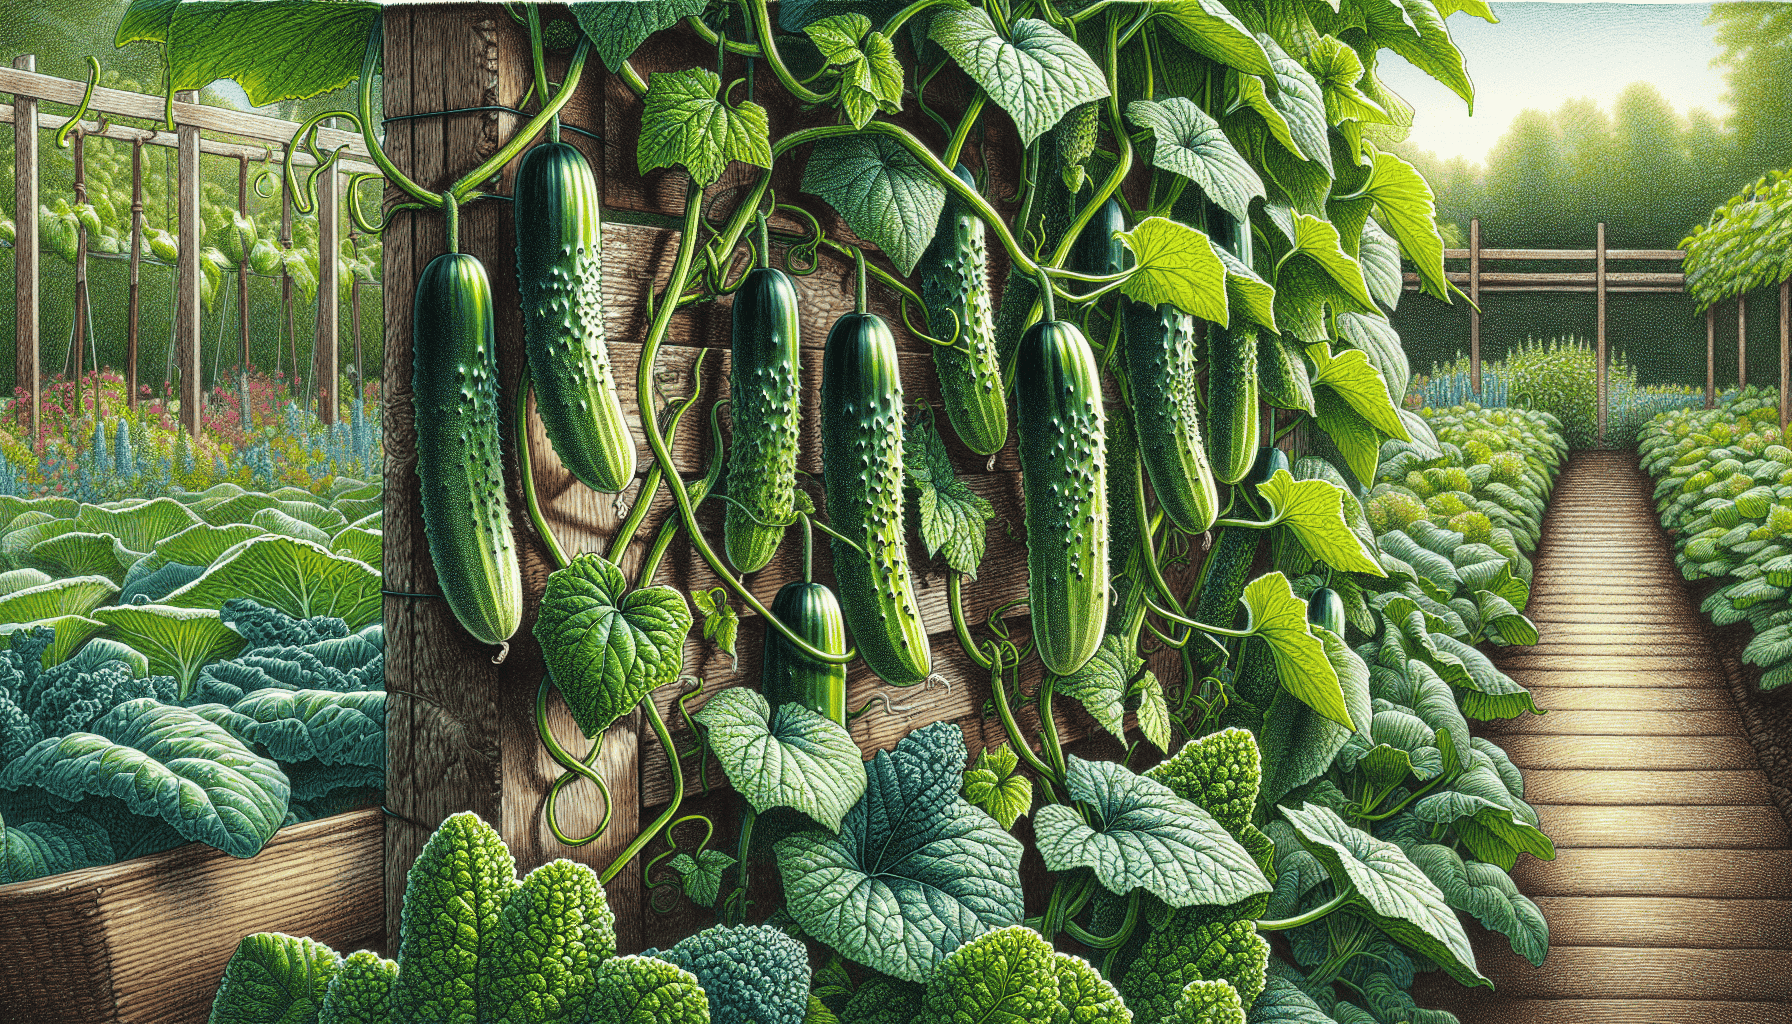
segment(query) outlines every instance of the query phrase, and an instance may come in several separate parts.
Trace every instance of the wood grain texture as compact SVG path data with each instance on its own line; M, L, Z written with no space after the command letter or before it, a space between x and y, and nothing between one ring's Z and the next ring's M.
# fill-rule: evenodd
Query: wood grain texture
M1585 945L1723 949L1772 948L1783 945L1792 931L1792 901L1781 900L1639 896L1635 897L1539 897L1536 901L1550 924L1552 946L1581 946Z
M1771 805L1772 801L1763 774L1755 770L1695 771L1532 770L1524 771L1526 799L1534 804L1621 805L1625 804L1739 806Z
M1620 711L1686 711L1733 710L1733 704L1727 693L1715 688L1705 689L1630 687L1594 688L1532 685L1531 690L1537 704L1551 712L1581 710ZM1488 723L1490 732L1495 723Z
M1567 710L1553 707L1548 714L1541 716L1526 715L1519 718L1488 724L1488 735L1614 735L1640 737L1675 736L1721 736L1739 734L1743 724L1733 709L1686 711L1661 711Z
M1792 951L1773 949L1733 950L1681 949L1639 949L1619 947L1568 947L1552 950L1543 966L1535 966L1509 950L1492 949L1478 959L1478 967L1496 984L1496 990L1510 998L1576 999L1609 991L1614 979L1620 979L1633 998L1695 1000L1708 996L1715 986L1736 1001L1782 1001L1792 998Z
M1792 899L1792 850L1714 850L1680 849L1653 850L1642 856L1630 848L1562 848L1551 862L1522 857L1511 874L1521 891L1533 898L1548 896L1676 896L1683 897Z
M1513 762L1521 768L1701 770L1760 770L1752 747L1744 736L1655 738L1644 741L1615 736L1567 736L1523 735L1502 738L1502 744Z
M1620 847L1638 850L1666 848L1705 849L1785 849L1788 845L1787 824L1774 806L1669 806L1537 805L1540 826L1558 847ZM1703 771L1686 774L1702 777Z
M381 811L373 808L285 827L252 859L238 859L198 843L113 864L0 887L0 1021L36 1024L84 1024L102 1020L133 1024L188 1024L205 1019L226 963L244 935L263 930L310 936L343 952L380 944L386 929L381 894L383 831Z

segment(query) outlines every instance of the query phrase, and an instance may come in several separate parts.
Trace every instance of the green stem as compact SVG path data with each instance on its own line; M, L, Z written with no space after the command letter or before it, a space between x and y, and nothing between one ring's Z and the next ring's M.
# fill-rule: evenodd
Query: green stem
M685 19L685 23L701 39L712 47L722 45L727 52L751 58L759 58L764 55L756 44L735 41L731 38L725 39L714 31L698 16L690 16Z
M649 90L649 85L634 68L630 61L624 59L618 73L630 90L638 97L644 98Z
M664 468L656 461L648 470L636 499L623 523L611 540L605 557L613 563L619 564L655 499L664 474ZM666 429L668 437L675 439L684 416L697 402L701 394L701 369L709 348L700 349L692 368L693 389L691 393L671 415Z
M1259 932L1284 931L1319 920L1345 904L1353 894L1349 891L1341 892L1330 900L1308 912L1289 918L1277 920L1260 920L1254 923Z
M653 731L667 757L673 785L673 794L665 810L649 827L641 831L637 836L599 876L600 883L607 884L656 837L661 830L676 816L684 797L685 787L682 770L673 741L655 702L650 693L641 703L647 713Z
M1067 920L1064 925L1064 931L1077 941L1095 949L1117 949L1129 940L1138 923L1141 889L1134 889L1129 897L1126 915L1116 932L1108 936L1097 936L1084 929L1073 921Z
M856 267L855 312L860 315L869 314L867 258L862 248L854 248Z
M949 569L947 575L948 600L953 626L958 641L969 658L979 667L987 671L992 669L995 664L991 659L983 655L970 635L962 602L962 574Z
M370 157L386 178L390 182L415 199L432 208L440 205L440 197L422 187L400 171L384 153L374 133L375 120L372 109L372 81L382 55L383 18L376 18L365 49L358 90L358 125ZM170 111L169 120L172 128L172 115Z
M517 132L493 155L455 182L451 189L459 201L466 202L478 185L494 176L507 164L518 156L554 119L574 95L590 52L590 41L581 37L561 87L536 115Z
M948 145L942 160L945 165L955 167L960 160L962 150L967 140L971 128L977 119L987 100L987 95L982 89L978 89L972 98L958 124L957 128Z
M761 270L769 268L770 248L768 219L765 211L760 210L757 214L757 239L759 251L758 266Z
M523 9L529 33L536 94L545 102L549 92L540 21L538 9L534 4L529 4ZM559 126L557 118L551 122L548 130L550 142L559 142Z
M800 516L801 532L801 565L802 579L805 584L813 583L813 530L810 516L806 514Z
M917 0L899 11L885 22L879 31L884 37L893 39L894 33L912 17L916 14L929 7L941 4L947 0Z
M1043 266L1035 268L1043 309L1043 320L1048 323L1056 321L1056 313L1054 291L1050 277Z
M992 660L995 667L992 673L992 692L995 704L1011 749L1046 782L1055 777L1053 772L1034 752L1023 736L1009 706L1003 676L1004 659L998 653Z
M459 253L459 204L452 190L444 192L441 196L445 221L446 249L447 253Z
M856 657L856 651L834 654L817 649L770 612L725 566L699 530L692 501L682 479L674 472L669 472L664 476L678 509L679 517L695 548L719 579L751 610L762 617L803 655L830 664L844 664ZM701 193L692 186L687 186L686 209L679 250L667 290L667 296L681 295L688 282L697 244L695 240L701 218ZM652 394L653 368L677 304L669 298L659 305L639 358L636 381L638 394ZM661 465L670 466L674 463L665 438L653 417L643 417L650 448ZM762 176L761 194L769 176Z
M528 446L527 413L529 397L532 391L532 379L526 365L518 382L515 427L519 472L526 508L532 523L541 538L556 569L565 568L569 563L569 559L545 519L540 507L532 469L532 461ZM613 546L610 551L619 555L621 548Z
M611 820L613 809L611 795L603 776L591 768L601 753L603 734L598 735L585 759L577 759L564 749L553 735L548 723L546 704L551 678L544 674L538 690L535 706L535 719L539 738L553 759L566 770L551 786L545 801L545 819L551 832L558 841L570 847L585 845L595 840L605 832ZM581 838L570 837L559 828L557 813L557 799L566 784L579 777L585 778L597 787L604 800L604 815L592 832Z
M738 905L744 909L747 891L750 887L749 856L757 815L757 811L749 804L743 813L741 823L735 870L737 875L736 892L739 898ZM744 922L732 919L722 923L736 925Z
M752 22L763 55L774 74L790 93L801 103L817 105L829 102L830 95L818 93L801 84L784 63L775 43L766 0L744 0L743 5Z
M1042 748L1055 770L1053 777L1061 780L1067 778L1067 763L1064 755L1052 712L1052 700L1053 692L1052 679L1048 676L1040 685L1037 705L1041 723Z
M1361 816L1362 821L1377 821L1384 820L1396 814L1421 797L1444 780L1445 776L1441 774L1412 793L1398 804L1384 812L1371 815L1366 814Z

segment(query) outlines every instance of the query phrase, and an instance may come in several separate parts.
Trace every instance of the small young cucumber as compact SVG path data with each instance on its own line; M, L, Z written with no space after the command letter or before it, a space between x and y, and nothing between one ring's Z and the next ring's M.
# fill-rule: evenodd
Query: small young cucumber
M796 289L789 276L780 270L762 265L748 273L733 298L730 386L730 407L733 423L732 445L729 451L727 485L729 496L745 508L728 503L724 515L725 554L741 573L758 571L772 559L785 530L759 523L782 523L792 518L800 410L800 328Z
M843 726L846 725L846 665L819 662L799 652L778 630L767 628L762 664L761 690L774 712L783 704L796 703ZM780 588L768 610L812 646L831 655L846 653L846 632L841 608L832 591L821 583L793 581Z
M903 505L903 403L894 338L884 320L870 313L845 313L829 332L824 352L821 411L823 473L830 527L864 548L864 554L837 540L832 541L833 566L844 618L860 655L875 674L898 687L923 681L931 672L930 646L911 584Z
M962 442L976 454L993 455L1007 442L1008 416L997 349L987 263L986 229L982 220L955 194L949 194L930 248L923 256L919 283L931 333L944 340L956 334L953 345L933 345L934 362L948 419ZM973 184L970 173L961 163L955 173L968 185Z
M450 253L433 258L418 278L413 304L413 392L416 463L425 533L442 594L459 623L481 643L505 643L520 626L523 601L519 566L507 505L499 429L497 361L490 282L483 264L470 254Z
M538 413L555 452L570 472L585 485L600 492L619 492L635 478L637 452L624 415L608 356L602 298L600 196L593 172L579 150L565 143L546 142L529 149L518 168L514 190L517 265L525 344Z
M1125 269L1125 246L1115 234L1125 230L1124 214L1117 200L1109 199L1088 221L1073 244L1065 263L1067 269L1088 275L1104 275L1118 273ZM1100 286L1073 282L1067 290L1093 291Z
M1072 322L1050 319L1033 326L1022 339L1016 358L1017 426L1027 529L1030 613L1034 640L1047 670L1059 676L1074 673L1094 655L1105 630L1109 598L1108 525L1104 411L1097 364L1085 338Z
M1256 334L1253 328L1245 327L1229 330L1210 324L1207 331L1208 375L1207 386L1209 419L1207 437L1212 468L1219 482L1233 485L1246 477L1257 454L1260 434L1260 421Z
M1344 605L1341 596L1334 589L1323 587L1314 591L1308 599L1307 618L1309 623L1322 627L1341 638L1344 636L1346 621Z
M1127 357L1126 368L1141 460L1165 516L1180 530L1194 535L1208 531L1217 517L1220 501L1199 428L1199 390L1194 318L1169 303L1156 306L1127 302L1127 320L1123 327Z

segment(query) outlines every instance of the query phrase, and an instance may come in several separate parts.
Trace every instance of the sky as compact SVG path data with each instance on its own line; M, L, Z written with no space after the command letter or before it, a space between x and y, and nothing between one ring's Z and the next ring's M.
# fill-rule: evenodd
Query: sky
M1722 72L1710 64L1720 51L1713 41L1714 27L1702 25L1712 5L1683 3L1584 3L1527 0L1491 4L1501 24L1493 25L1459 12L1446 22L1475 85L1475 106L1472 118L1461 98L1389 51L1382 51L1382 81L1417 108L1410 146L1447 158L1459 156L1480 164L1518 113L1528 108L1552 111L1568 99L1588 96L1609 112L1622 89L1636 81L1652 82L1681 114L1699 106L1721 117L1728 115Z

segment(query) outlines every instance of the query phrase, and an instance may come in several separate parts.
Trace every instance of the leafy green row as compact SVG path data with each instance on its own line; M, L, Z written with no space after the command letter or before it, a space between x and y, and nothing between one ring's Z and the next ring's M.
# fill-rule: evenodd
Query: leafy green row
M1777 285L1792 275L1792 262L1787 259L1792 247L1792 174L1778 169L1764 175L1713 211L1705 224L1697 225L1681 242L1687 290L1695 299L1700 309L1764 286Z
M1745 661L1762 667L1761 689L1773 689L1792 681L1792 519L1792 450L1780 443L1777 392L1752 386L1708 409L1685 409L1661 414L1645 427L1639 448L1643 469L1657 480L1654 496L1664 528L1675 536L1676 560L1685 578L1725 581L1703 601L1702 609L1718 626L1747 621L1756 633L1742 655Z

